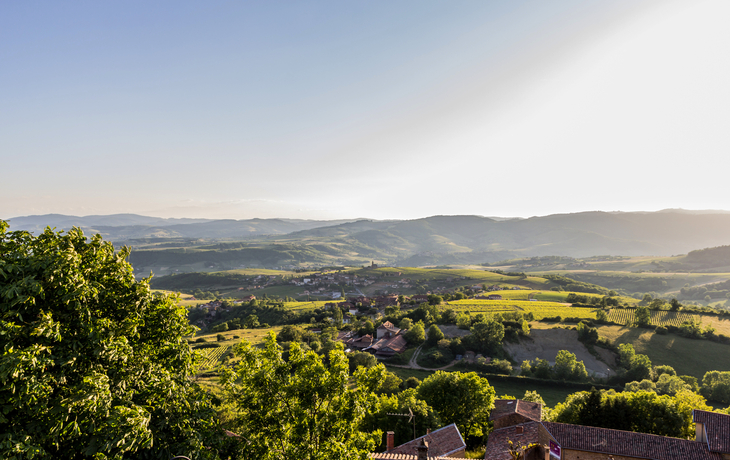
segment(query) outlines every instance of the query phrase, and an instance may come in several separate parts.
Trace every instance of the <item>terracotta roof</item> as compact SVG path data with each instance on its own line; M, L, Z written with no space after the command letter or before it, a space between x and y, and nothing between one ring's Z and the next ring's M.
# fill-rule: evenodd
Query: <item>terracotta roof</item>
M493 420L516 413L535 421L541 421L541 404L537 403L520 400L495 400L495 408L491 411L489 421Z
M382 351L384 352L388 349L392 350L393 353L401 353L405 350L407 346L407 342L401 334L397 336L392 338L383 338L372 344L367 350L375 350L377 353Z
M417 454L394 454L385 452L387 453L371 453L369 458L380 460L417 460ZM436 457L428 456L426 460L453 460L457 457Z
M538 441L539 422L527 422L527 423L511 426L496 430L489 434L484 458L491 460L513 460L508 450L508 441L515 443L519 442L523 446L525 446ZM518 433L521 427L522 432Z
M357 339L353 339L347 342L347 344L353 347L360 348L366 348L370 346L373 342L373 337L369 334L364 336Z
M730 454L730 415L723 414L699 410L693 410L693 419L695 423L700 423L704 424L709 449L713 452L718 452Z
M415 456L416 452L416 447L421 440L425 440L428 444L429 448L429 455L437 456L447 456L451 454L465 449L466 445L456 425L452 424L398 446L387 452L394 454L406 454Z
M722 454L710 452L706 444L700 442L648 434L594 427L548 422L542 422L542 424L563 449L569 449L654 460L722 460Z

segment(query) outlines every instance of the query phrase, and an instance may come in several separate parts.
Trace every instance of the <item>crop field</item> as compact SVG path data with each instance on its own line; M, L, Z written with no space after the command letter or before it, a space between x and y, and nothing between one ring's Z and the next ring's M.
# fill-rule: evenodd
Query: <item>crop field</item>
M712 315L705 315L694 313L675 312L659 310L650 310L651 315L650 324L658 326L667 326L669 325L679 327L685 321L693 319L700 321L703 327L710 325L716 329L716 333L720 333L730 335L730 319L722 318ZM609 321L624 325L629 323L633 323L635 319L635 309L611 309L608 315Z
M209 370L215 368L223 355L228 349L228 346L222 346L214 348L206 348L196 349L195 351L199 353L202 357L201 363L199 369L201 371Z
M325 304L332 302L339 302L337 301L333 301L320 301L298 302L284 302L284 308L288 310L292 310L297 312L310 311L320 308L323 308Z
M553 317L557 316L566 317L575 317L589 319L596 319L596 309L588 308L580 308L568 306L554 302L527 301L511 300L469 300L450 301L446 308L450 308L458 312L463 312L468 311L473 314L478 313L499 313L513 311L524 313L532 312L536 320L539 320L546 317Z

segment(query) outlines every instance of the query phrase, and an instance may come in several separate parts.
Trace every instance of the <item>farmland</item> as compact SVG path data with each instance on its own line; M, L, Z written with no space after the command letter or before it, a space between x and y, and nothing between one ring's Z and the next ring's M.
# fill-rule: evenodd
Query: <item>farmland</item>
M221 346L213 348L201 348L194 350L201 355L202 358L200 362L199 369L200 371L204 371L214 369L217 367L221 358L228 349L228 346Z
M596 309L592 308L582 308L572 307L568 304L564 304L553 302L506 300L481 300L465 299L467 300L452 301L448 303L448 307L458 312L483 313L499 313L516 311L522 313L532 313L536 321L547 317L573 317L589 319L596 319Z
M721 333L726 335L730 335L730 319L713 315L705 315L696 313L676 312L661 310L650 310L651 315L650 324L658 326L672 326L679 327L684 321L697 320L704 326L709 325L716 329L716 333ZM608 315L609 321L624 325L633 323L635 320L635 309L611 309Z

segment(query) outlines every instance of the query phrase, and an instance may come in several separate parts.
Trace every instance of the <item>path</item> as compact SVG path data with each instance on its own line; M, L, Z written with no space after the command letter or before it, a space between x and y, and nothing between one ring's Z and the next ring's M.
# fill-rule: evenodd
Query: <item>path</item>
M407 365L401 365L389 364L389 366L401 368L408 368L427 371L431 371L444 370L451 367L456 364L459 360L454 360L448 364L444 366L437 368L427 368L420 366L417 362L417 358L421 351L423 345L420 345L415 351Z

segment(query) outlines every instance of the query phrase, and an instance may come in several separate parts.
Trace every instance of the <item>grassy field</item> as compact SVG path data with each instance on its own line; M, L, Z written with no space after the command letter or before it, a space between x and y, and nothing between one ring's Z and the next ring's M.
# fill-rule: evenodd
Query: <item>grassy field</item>
M548 406L554 407L559 402L563 402L568 395L573 393L578 390L557 387L552 385L541 385L530 382L523 382L518 379L504 380L497 380L495 379L489 382L494 387L497 396L507 395L521 398L526 391L537 391L543 398ZM413 376L422 381L435 371L430 371L402 368L391 367L386 365L387 369L397 375L404 380L409 377Z
M599 326L598 331L600 336L607 338L616 344L625 343L632 343L637 353L646 354L655 365L671 365L680 375L691 375L701 379L706 371L713 370L730 371L730 346L706 340L698 340L681 337L674 334L658 335L647 329L633 328L618 326Z
M535 288L548 287L551 283L542 277L530 276L525 277L517 276L504 275L484 270L456 269L435 269L404 267L385 267L374 269L355 269L350 271L358 274L358 276L374 276L401 273L400 278L408 278L414 281L423 280L429 281L434 280L444 280L450 278L456 281L461 285L468 284L484 284L491 285L495 284L515 286L522 285L531 285Z

